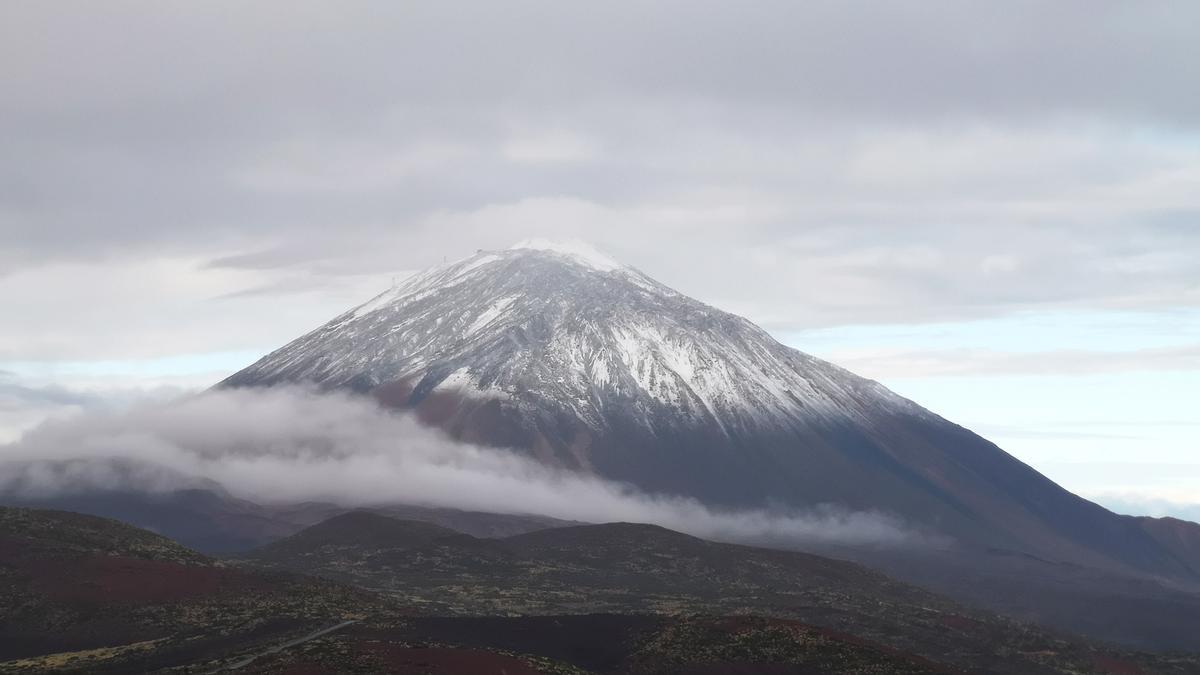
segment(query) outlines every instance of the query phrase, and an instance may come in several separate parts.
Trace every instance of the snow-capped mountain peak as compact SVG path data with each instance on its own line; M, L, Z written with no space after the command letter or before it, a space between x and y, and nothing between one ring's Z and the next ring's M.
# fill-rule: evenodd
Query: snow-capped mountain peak
M623 265L588 243L578 239L562 240L553 240L541 238L531 238L519 242L511 246L509 250L520 250L524 249L550 252L567 258L600 271L610 271L622 268Z
M823 420L829 423L866 417L869 406L921 410L875 383L780 344L754 324L678 293L582 243L531 240L502 251L488 251L418 274L270 355L226 381L234 385L300 381L369 391L403 382L420 398L437 392L501 401L527 411L552 408L598 432L611 425L613 417L651 431L690 425L728 436L762 428L781 429Z
M276 351L226 380L222 386L263 386L298 383L354 390L408 411L460 440L524 451L553 466L594 473L654 493L691 496L713 505L806 507L827 504L886 511L971 541L1091 563L1105 550L1131 565L1172 571L1179 567L1150 540L1126 550L1109 544L1124 526L1110 513L1069 493L985 440L868 380L781 344L752 323L681 294L584 246L533 240L507 250L487 251L423 272Z

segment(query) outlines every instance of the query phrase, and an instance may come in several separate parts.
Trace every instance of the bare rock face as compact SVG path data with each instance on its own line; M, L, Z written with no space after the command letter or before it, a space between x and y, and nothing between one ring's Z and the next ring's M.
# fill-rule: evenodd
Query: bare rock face
M1195 579L1200 575L1200 560L1186 547L1165 545L1143 525L1071 494L993 444L871 381L779 343L753 323L675 292L638 271L585 248L534 241L503 251L489 251L421 273L267 356L221 383L227 388L302 383L368 393L388 405L407 409L463 441L521 449L549 464L593 473L653 492L692 496L715 506L803 508L820 504L881 511L971 544L1023 551L1053 559Z

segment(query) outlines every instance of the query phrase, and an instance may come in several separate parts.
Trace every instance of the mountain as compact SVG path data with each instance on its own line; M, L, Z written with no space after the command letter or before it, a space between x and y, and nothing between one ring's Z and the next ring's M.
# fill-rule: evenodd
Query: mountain
M1200 582L1200 562L1190 524L1185 535L1115 514L1067 491L985 439L864 378L781 344L753 323L680 294L640 272L587 249L534 240L504 251L488 251L421 273L274 352L220 384L239 388L301 382L368 393L386 404L407 409L463 441L521 449L548 463L630 483L650 492L691 496L715 506L739 507L836 505L892 513L918 528L941 533L982 549L1008 550L1112 570Z

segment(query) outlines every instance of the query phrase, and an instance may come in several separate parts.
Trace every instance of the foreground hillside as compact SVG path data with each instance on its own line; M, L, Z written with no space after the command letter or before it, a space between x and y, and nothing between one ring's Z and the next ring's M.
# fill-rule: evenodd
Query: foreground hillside
M812 550L830 557L852 560L972 606L984 607L1010 617L1144 650L1200 651L1200 633L1192 628L1200 623L1200 594L1160 578L1123 575L1078 564L1068 564L1006 550L958 545L949 547L887 548L851 548L835 546ZM348 507L316 502L264 505L236 499L212 490L183 490L151 495L112 491L23 501L21 505L91 513L131 523L165 534L188 546L210 554L242 552L288 536L349 511ZM540 516L489 513L405 505L373 506L373 511L403 519L429 523L478 537L502 537L579 524ZM1190 524L1164 519L1142 519L1174 535L1177 547L1189 547Z
M723 615L776 617L759 627L770 635L799 629L825 635L850 635L881 650L954 670L1015 673L1099 672L1186 672L1200 661L1183 661L1179 671L1168 659L1115 653L986 613L968 610L940 597L847 562L807 554L714 543L655 526L622 523L556 528L500 539L481 539L421 523L398 521L376 514L362 512L343 515L247 555L250 564L303 572L377 589L409 607L413 613L442 616L449 626L465 626L481 614L494 617L574 615L667 616ZM668 632L721 630L702 622L654 629ZM572 624L585 634L588 619L576 618ZM352 632L339 640L353 642Z
M498 539L480 539L440 526L357 512L344 514L261 549L244 561L216 561L153 533L110 520L64 512L0 508L0 673L191 673L230 670L251 673L451 673L664 675L668 673L1113 673L1198 673L1200 659L1114 651L968 610L853 564L810 555L712 543L653 526L625 524L559 528Z
M246 672L318 675L391 673L432 674L490 673L509 675L612 673L625 675L726 674L852 674L927 675L962 672L850 636L792 621L751 617L677 617L605 614L511 618L417 618L389 626L355 626L288 652L255 661Z
M69 670L88 672L145 672L168 666L208 660L249 646L309 631L378 606L374 596L324 581L294 575L235 568L192 551L158 535L111 520L66 512L0 508L0 672L35 672Z
M53 495L24 494L0 491L0 505L86 513L122 521L161 533L193 549L213 555L245 551L293 534L305 528L351 510L347 507L325 502L305 502L290 504L261 504L233 497L214 484L202 487L159 492L145 492L134 489L92 489ZM455 509L393 504L374 509L397 517L435 523L478 536L504 536L575 523L542 516L487 513ZM37 464L37 472L80 471L82 463L42 462ZM28 465L9 463L0 465L0 472L18 473ZM105 473L122 469L121 465L106 462L94 469Z

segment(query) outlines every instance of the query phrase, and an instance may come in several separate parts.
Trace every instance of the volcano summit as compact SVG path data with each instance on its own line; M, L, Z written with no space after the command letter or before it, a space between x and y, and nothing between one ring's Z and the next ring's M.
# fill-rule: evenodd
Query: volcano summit
M988 441L865 378L781 344L751 322L688 297L585 246L532 240L502 251L488 251L420 273L226 379L221 387L256 387L298 382L370 394L388 406L413 410L424 421L463 441L521 450L546 463L629 483L651 493L691 496L715 507L778 507L798 509L824 505L889 513L917 527L976 546L1109 569L1196 581L1200 574L1193 529L1166 538L1153 520L1118 515L1070 493Z

